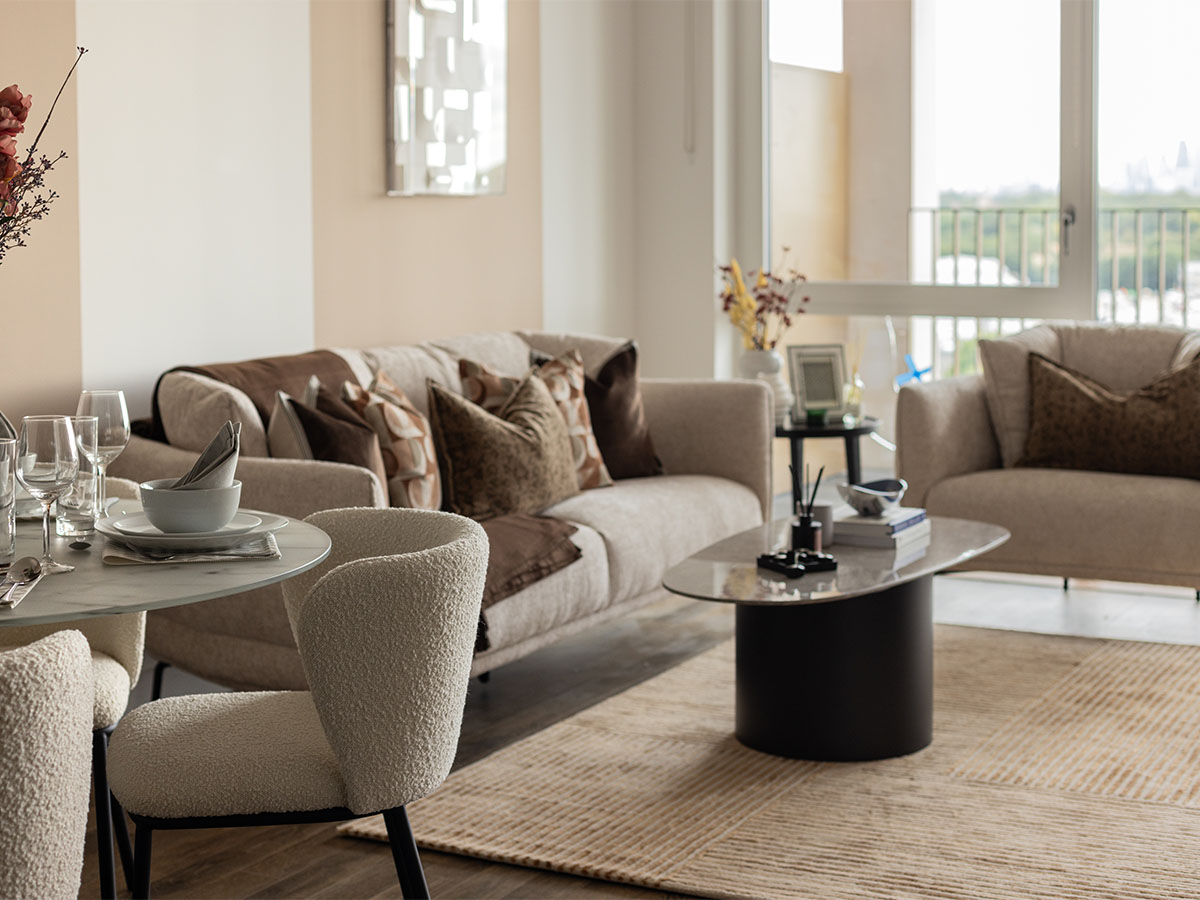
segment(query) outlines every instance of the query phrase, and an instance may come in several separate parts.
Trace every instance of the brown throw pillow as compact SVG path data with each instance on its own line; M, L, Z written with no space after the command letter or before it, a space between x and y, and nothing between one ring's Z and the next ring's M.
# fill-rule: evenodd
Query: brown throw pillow
M620 479L661 475L664 467L656 454L645 413L638 375L637 345L631 340L602 365L595 377L586 378L585 391L596 442L609 472L614 479Z
M368 390L355 382L346 381L343 385L342 397L373 430L379 439L387 480L390 502L393 507L400 507L437 510L441 508L442 492L435 447L429 421L412 403L400 388L383 372L378 372Z
M376 473L382 486L388 483L378 438L370 426L366 424L350 406L322 385L318 391L315 408L310 409L290 398L289 402L304 431L314 459L359 465Z
M613 483L597 444L592 428L588 404L585 395L585 377L582 359L578 350L571 350L555 358L548 358L534 365L532 373L546 383L568 428L580 490L609 486ZM458 363L464 395L490 412L497 412L520 385L520 380L497 374L484 365L471 360L461 359Z
M1116 393L1092 379L1033 352L1029 359L1031 409L1029 434L1019 466L1092 470L1122 473L1200 478L1200 360L1164 375L1130 394Z
M494 416L468 399L429 381L429 407L440 467L446 508L462 515L482 519L513 512L537 512L579 492L567 428L545 383L531 375L525 378L509 401Z

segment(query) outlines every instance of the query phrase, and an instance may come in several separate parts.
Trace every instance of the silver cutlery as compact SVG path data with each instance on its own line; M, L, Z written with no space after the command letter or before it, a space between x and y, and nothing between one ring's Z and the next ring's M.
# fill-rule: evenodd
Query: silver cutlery
M21 598L14 601L11 599L17 588L31 583L37 580L42 573L41 563L34 557L24 557L17 560L11 565L6 579L10 586L0 600L0 606L15 607Z

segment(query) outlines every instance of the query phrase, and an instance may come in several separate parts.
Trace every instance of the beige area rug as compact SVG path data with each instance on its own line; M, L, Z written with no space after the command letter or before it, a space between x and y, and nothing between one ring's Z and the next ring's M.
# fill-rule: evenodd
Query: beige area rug
M1114 642L944 626L937 629L935 738L932 747L904 758L871 763L821 764L776 758L744 748L733 739L733 647L726 644L455 773L433 796L409 807L417 842L427 848L707 897L918 898L1200 898L1200 647ZM378 817L341 827L349 835L387 840Z

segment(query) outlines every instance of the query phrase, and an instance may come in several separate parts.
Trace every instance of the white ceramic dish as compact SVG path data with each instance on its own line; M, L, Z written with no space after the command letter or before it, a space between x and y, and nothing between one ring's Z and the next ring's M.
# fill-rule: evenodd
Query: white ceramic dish
M242 510L242 512L261 518L261 523L247 531L233 534L221 533L202 535L156 534L134 534L123 532L114 524L123 518L97 520L96 531L109 538L139 549L166 550L222 550L237 546L254 537L265 533L277 531L286 526L288 521L286 517L257 510Z
M238 511L242 483L236 480L228 487L205 489L168 489L178 480L172 478L147 481L139 484L139 492L144 512L151 523L164 533L190 535L215 532L227 525Z
M238 512L229 523L222 528L207 532L174 534L175 537L220 537L244 534L261 525L263 520L258 516L244 512ZM139 536L164 536L164 532L154 526L144 512L131 514L117 518L112 523L114 528L126 535Z

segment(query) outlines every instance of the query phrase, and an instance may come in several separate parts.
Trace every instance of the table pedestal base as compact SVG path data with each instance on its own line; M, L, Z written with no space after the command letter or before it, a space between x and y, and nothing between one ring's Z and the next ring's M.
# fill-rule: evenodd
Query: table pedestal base
M736 737L746 746L783 757L831 761L863 761L904 755L924 748L932 741L932 576L928 576L882 591L849 599L803 605L738 605L736 615Z

